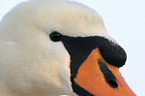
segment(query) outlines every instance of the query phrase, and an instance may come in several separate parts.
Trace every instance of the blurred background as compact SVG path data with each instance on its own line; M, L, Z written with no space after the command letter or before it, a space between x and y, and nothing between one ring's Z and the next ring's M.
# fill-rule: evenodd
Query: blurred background
M98 12L103 18L105 23L106 28L109 34L126 50L128 58L127 59L126 65L121 68L120 69L121 72L126 81L131 88L136 94L138 96L145 96L145 0L74 0L72 1L76 1L86 5L92 8ZM4 15L20 2L26 1L28 0L0 0L0 20L2 19Z

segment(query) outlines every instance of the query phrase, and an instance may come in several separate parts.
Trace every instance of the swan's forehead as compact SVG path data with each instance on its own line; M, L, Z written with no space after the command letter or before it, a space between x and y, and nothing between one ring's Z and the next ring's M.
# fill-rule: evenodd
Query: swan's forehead
M64 4L56 6L59 8L54 8L52 20L54 20L54 22L52 21L54 24L54 30L59 31L65 34L70 35L74 35L72 36L78 35L82 36L85 35L83 36L90 35L94 35L98 34L102 35L106 35L106 32L102 18L98 15L95 11L88 8L79 4L73 3L75 4Z
M53 16L52 20L54 20L54 24L55 24L52 29L56 31L59 31L67 35L78 36L95 35L107 35L107 33L103 23L102 19L98 14L88 10L79 10L79 8L74 7L76 8L68 10L60 9L59 13L57 12L55 16L57 17L55 17Z
M22 4L23 6L23 8L19 8L19 10L22 10L21 13L24 14L23 16L24 19L24 15L27 15L25 16L26 18L30 17L24 22L29 22L33 25L34 24L38 26L39 27L41 27L49 33L52 31L57 31L61 33L66 35L77 36L81 36L100 35L108 35L104 26L104 24L102 18L93 10L81 4L75 2L62 0L53 0L55 1L49 0L35 0L30 2ZM23 12L23 11L27 11L24 13ZM30 21L27 21L28 20Z

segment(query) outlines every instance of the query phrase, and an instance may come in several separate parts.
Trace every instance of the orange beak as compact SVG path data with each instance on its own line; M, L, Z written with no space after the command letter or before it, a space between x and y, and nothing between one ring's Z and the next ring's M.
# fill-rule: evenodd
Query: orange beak
M78 72L76 78L74 80L79 86L86 90L90 93L96 96L136 96L126 83L122 76L121 75L119 71L118 67L116 67L107 63L103 58L100 53L99 49L97 48L93 50L88 57L81 65L78 70ZM115 79L115 83L114 81L107 81L105 76L100 67L101 66L106 66L106 68L108 68L113 75ZM108 83L112 83L115 87L113 87ZM103 62L99 64L98 61ZM105 64L106 65L101 65L101 64Z

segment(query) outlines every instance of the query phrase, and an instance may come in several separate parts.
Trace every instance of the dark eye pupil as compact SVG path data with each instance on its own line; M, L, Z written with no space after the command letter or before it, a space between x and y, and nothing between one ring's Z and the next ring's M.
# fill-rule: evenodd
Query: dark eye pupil
M59 33L55 31L56 32L51 33L50 35L50 39L55 42L61 41L62 37L63 36Z

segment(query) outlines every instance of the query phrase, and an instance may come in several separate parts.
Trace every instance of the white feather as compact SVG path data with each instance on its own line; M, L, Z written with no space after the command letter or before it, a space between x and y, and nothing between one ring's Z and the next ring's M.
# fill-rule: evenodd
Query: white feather
M70 57L68 53L61 42L52 42L49 37L49 34L53 31L57 31L63 34L71 36L82 36L80 37L97 35L104 36L108 36L102 18L93 10L81 4L72 1L62 0L30 0L29 2L25 2L18 5L7 14L3 19L0 24L0 96L43 96L64 95L62 94L69 95L73 95L70 82Z

